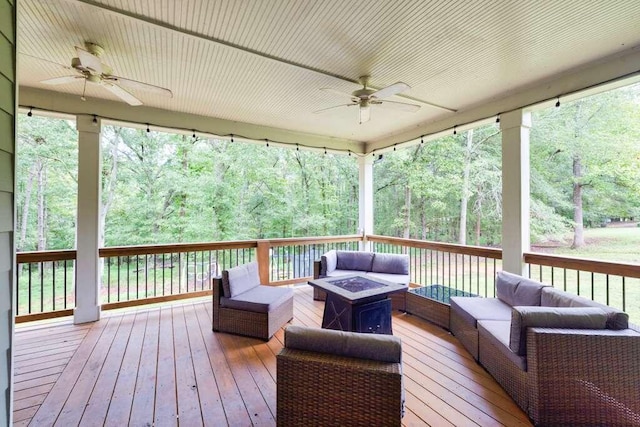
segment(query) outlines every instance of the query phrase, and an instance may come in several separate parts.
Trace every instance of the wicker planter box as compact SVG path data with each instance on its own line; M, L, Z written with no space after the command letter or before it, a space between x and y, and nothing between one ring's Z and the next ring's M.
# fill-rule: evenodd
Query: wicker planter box
M411 289L406 294L406 311L411 314L431 322L448 330L450 329L449 317L450 313L449 296L456 296L475 297L477 295L440 285L431 285L423 287Z

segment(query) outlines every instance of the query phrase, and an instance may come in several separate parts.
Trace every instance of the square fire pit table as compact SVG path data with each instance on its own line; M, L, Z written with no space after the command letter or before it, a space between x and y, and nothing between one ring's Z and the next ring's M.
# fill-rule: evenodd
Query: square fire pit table
M361 275L344 275L346 276L330 277L309 281L310 285L327 293L324 310L322 328L329 329L370 333L392 334L391 315L391 300L387 297L393 293L406 291L406 286L376 278L368 277Z
M436 284L427 286L415 288L408 291L406 297L406 311L409 313L429 321L448 330L450 329L449 321L450 309L449 299L451 296L478 297L478 295L446 286Z

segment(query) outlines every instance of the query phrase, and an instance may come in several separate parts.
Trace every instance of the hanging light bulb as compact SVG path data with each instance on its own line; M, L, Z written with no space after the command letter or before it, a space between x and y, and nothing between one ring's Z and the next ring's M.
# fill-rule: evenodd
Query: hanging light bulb
M457 135L457 125L455 125L453 129L453 135Z
M500 115L498 114L496 118L496 123L500 123Z
M555 107L560 107L561 103L560 105L560 98L558 95L557 99L557 103L556 101Z
M230 142L233 143L234 143L234 136L235 135L231 134Z
M146 127L147 125L146 129L146 132L149 133L150 131L150 127L148 126L150 126L147 122Z
M29 111L27 114L28 117L32 117L33 116L32 109L33 111L33 107L31 107L30 106Z
M95 125L99 124L98 123L97 116L95 115L93 115L92 123Z
M268 149L269 145L269 140L267 139L265 139L266 143L266 146Z
M300 144L296 143L296 151L299 151L299 145Z
M424 144L424 134L423 136L422 134L420 143L423 144Z

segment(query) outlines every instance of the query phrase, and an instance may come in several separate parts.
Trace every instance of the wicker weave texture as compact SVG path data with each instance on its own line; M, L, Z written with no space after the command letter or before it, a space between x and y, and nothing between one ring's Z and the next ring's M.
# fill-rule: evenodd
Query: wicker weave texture
M499 349L489 340L479 335L478 358L479 363L484 367L515 401L517 405L527 413L529 402L529 395L527 387L527 372L523 371L505 356L503 352Z
M640 337L619 335L619 331L604 332L600 331L591 335L574 333L570 330L532 328L527 333L528 375L528 385L530 392L529 416L539 425L588 425L611 426L640 426Z
M431 322L446 329L450 329L450 306L441 302L415 294L411 292L406 292L406 311L411 314L415 315Z
M397 363L386 363L290 349L285 348L277 357L277 426L400 426L402 415L402 382L401 365Z
M450 311L450 329L452 333L471 354L475 360L478 360L478 330L467 322L458 314L453 310Z
M220 305L220 297L222 293L222 281L217 278L213 280L213 330L258 338L265 340L269 340L274 333L287 322L293 318L293 296L288 300L277 308L267 313L259 313L222 307Z

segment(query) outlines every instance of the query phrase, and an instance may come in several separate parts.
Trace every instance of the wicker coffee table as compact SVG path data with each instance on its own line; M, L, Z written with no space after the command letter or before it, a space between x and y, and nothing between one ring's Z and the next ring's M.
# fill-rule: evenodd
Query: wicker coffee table
M406 295L406 311L409 313L429 321L448 330L450 329L449 321L450 309L449 299L451 296L478 297L478 295L446 286L434 284L409 290Z

